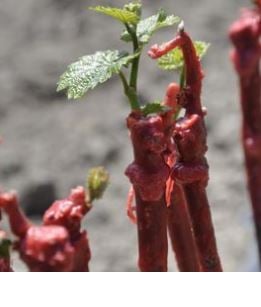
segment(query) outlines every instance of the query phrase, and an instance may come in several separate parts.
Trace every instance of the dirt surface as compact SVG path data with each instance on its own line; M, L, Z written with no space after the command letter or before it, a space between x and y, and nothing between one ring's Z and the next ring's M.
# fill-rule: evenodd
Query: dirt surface
M0 13L0 87L1 98L0 107L1 134L4 139L0 152L0 183L4 189L15 189L19 192L23 206L30 215L40 214L53 199L66 196L71 187L84 183L88 168L99 165L105 165L111 173L111 184L103 200L98 202L86 220L93 253L91 267L92 271L135 271L137 254L136 229L128 220L125 214L125 201L129 185L124 173L125 168L132 159L132 152L125 126L125 118L128 113L128 107L121 93L121 86L117 78L98 88L78 102L68 102L64 96L56 93L56 83L59 76L70 62L75 61L79 56L92 53L97 50L128 48L117 39L120 32L118 24L109 18L100 16L86 10L89 5L97 4L123 4L125 1L43 0L1 0ZM208 156L211 169L210 173L209 194L220 254L226 271L244 271L257 269L256 251L249 200L246 192L242 153L240 143L240 117L237 87L237 81L228 56L230 46L227 37L227 26L237 17L240 5L246 5L251 1L235 0L170 0L160 1L144 0L145 15L151 14L160 6L184 18L187 29L195 39L205 40L211 43L211 48L203 63L206 74L204 85L203 101L208 110L209 151ZM145 100L161 98L167 85L176 76L158 71L155 64L144 55L140 83L140 89ZM174 35L168 30L160 33L154 40L160 42ZM19 261L14 260L16 270L24 270ZM174 270L173 258L170 254L170 270Z

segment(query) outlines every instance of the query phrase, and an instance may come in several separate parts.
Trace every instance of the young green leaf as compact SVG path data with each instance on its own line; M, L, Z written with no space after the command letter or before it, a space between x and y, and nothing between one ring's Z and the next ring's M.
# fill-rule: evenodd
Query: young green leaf
M141 110L144 116L147 116L151 114L157 114L167 112L171 109L170 108L163 105L158 101L155 101L155 102L147 104L144 106L143 106Z
M137 53L133 55L129 55L126 53L121 53L117 50L113 51L108 50L106 51L99 51L92 55L88 55L81 58L76 62L68 66L67 70L65 72L60 78L58 84L57 91L66 90L69 99L76 99L80 98L89 90L95 88L98 84L106 82L107 80L111 78L113 74L119 74L122 67L128 64L132 60L140 54Z
M140 17L142 13L142 5L140 1L138 0L127 4L123 7L124 9L134 13L138 16Z
M172 15L168 16L166 12L162 9L157 13L157 14L140 21L137 25L137 37L140 44L147 44L154 33L158 30L165 27L171 26L179 22L180 18L176 16ZM127 42L131 41L131 37L129 33L125 30L122 34L121 39Z
M183 54L180 48L176 48L160 58L159 58L158 62L158 66L162 69L165 70L173 70L182 69L184 62ZM205 55L207 51L210 46L210 44L200 41L195 41L194 44L196 51L197 54L200 59Z
M97 6L95 7L90 7L89 9L109 16L125 24L137 24L139 20L139 16L134 12L133 12L126 8L120 9L122 8L108 7L101 6Z

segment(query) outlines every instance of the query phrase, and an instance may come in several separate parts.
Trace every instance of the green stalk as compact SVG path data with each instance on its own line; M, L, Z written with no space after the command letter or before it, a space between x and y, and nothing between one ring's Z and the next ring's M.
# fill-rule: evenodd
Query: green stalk
M129 83L129 87L135 91L137 100L138 100L137 93L137 88L138 76L139 68L140 56L139 56L133 60L132 65ZM136 31L131 28L128 24L125 24L126 28L128 32L131 36L133 44L133 53L134 53L138 52L140 48L138 40L136 33Z
M140 56L139 56L133 60L131 73L130 80L130 87L131 87L137 91L137 87L138 77L139 68ZM133 49L134 53L138 51L139 49L139 44L137 38L136 33L134 33L133 38Z
M128 99L132 110L139 110L140 108L140 106L138 102L137 97L136 91L132 91L134 90L129 86L125 76L123 72L121 70L119 74L119 75L123 85L125 95L126 95Z

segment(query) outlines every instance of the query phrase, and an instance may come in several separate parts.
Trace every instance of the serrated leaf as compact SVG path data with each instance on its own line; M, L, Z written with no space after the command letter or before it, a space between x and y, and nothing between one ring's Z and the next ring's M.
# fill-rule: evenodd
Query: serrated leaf
M98 6L94 7L90 7L89 9L106 15L111 17L125 24L128 23L133 24L137 24L139 20L139 16L134 12L132 12L129 10L125 8L121 9L122 8L111 7Z
M141 108L141 110L144 116L147 116L151 114L158 114L163 112L167 112L171 109L169 107L162 105L161 105L160 101L155 101L155 102L147 104Z
M124 9L134 13L138 16L140 17L142 13L142 5L140 1L139 0L132 2L131 2L123 6Z
M133 55L129 55L126 53L121 53L117 50L113 51L107 50L109 51L99 51L92 55L88 55L81 58L76 62L68 66L67 70L65 72L60 78L58 84L57 91L66 90L69 99L76 99L80 98L89 90L95 88L98 84L103 83L112 77L113 74L118 74L123 66L128 64L134 57L138 56L138 53Z
M166 70L175 70L180 69L184 66L184 61L183 54L180 48L176 48L160 58L158 61L158 65L161 69ZM207 51L210 46L210 44L200 41L195 41L194 44L196 51L197 55L200 59L205 55Z
M162 9L161 8L157 14L140 21L137 25L137 35L138 39L141 44L147 44L154 33L158 30L165 27L171 26L179 22L180 18L176 16L172 15L168 16L166 12ZM131 37L127 31L124 31L122 34L121 39L127 42L131 41Z

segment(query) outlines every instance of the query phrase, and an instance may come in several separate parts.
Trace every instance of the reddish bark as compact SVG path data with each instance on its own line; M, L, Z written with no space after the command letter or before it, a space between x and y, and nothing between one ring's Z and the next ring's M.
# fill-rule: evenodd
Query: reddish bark
M167 183L167 189L166 194L167 194L168 216L168 229L172 245L179 271L184 272L196 272L201 270L195 238L192 226L191 219L182 189L177 185L170 176ZM175 123L175 117L180 108L178 104L178 100L180 93L180 87L175 83L171 83L167 89L166 96L163 104L171 108L172 109L163 116L166 128L166 135L169 135L169 141L167 153L167 160L171 170L179 158L173 139L173 131Z
M91 204L88 203L84 188L82 187L78 187L73 189L71 193L67 199L63 200L57 201L48 209L44 215L43 220L43 225L59 225L65 227L68 232L70 237L70 241L75 250L73 270L74 271L82 272L89 271L88 264L91 258L91 254L88 241L87 232L85 231L81 231L81 223L84 216L88 213L91 208Z
M27 265L32 272L67 272L72 270L73 266L74 249L70 242L70 238L68 233L64 227L58 226L31 226L26 233L17 243L16 247L18 250L21 258Z
M163 194L162 198L157 201L144 201L139 195L140 194L136 195L137 217L137 221L139 244L139 258L138 263L139 267L142 272L167 272L167 255L168 251L167 240L167 208L165 204L165 197Z
M157 58L177 47L181 48L184 56L186 74L186 87L181 93L182 101L180 101L181 106L185 108L186 112L184 118L180 119L176 125L174 138L177 148L179 154L179 158L175 164L172 174L174 181L182 187L187 204L191 219L201 265L202 271L220 271L222 270L218 254L208 201L205 190L208 179L208 166L205 154L207 150L206 139L206 130L204 120L205 110L202 109L201 102L201 90L203 74L193 43L187 33L181 28L177 37L171 41L160 46L154 45L148 53L153 58Z
M132 112L127 119L127 125L130 131L134 152L134 162L127 168L126 173L130 180L134 188L136 200L137 221L139 248L139 267L141 271L167 271L167 209L165 199L165 194L166 182L169 176L169 168L164 158L164 152L167 147L167 141L164 132L164 122L160 116L143 117L139 112Z
M197 249L194 235L191 222L190 215L189 215L186 202L185 203L183 192L178 185L175 185L173 190L171 194L171 204L168 208L168 228L173 250L175 255L179 271L184 272L197 272L201 271L200 262L199 262Z
M242 140L244 151L246 168L248 180L248 186L250 194L253 212L259 251L259 258L261 264L261 83L260 68L261 46L260 42L261 32L261 20L260 1L256 1L260 8L252 9L243 9L240 19L231 26L229 34L232 41L235 47L231 54L231 58L239 77L241 100L241 105L243 121L242 126Z
M27 265L30 271L44 271L48 272L75 271L88 271L88 264L91 256L86 232L81 230L81 221L90 208L90 206L86 199L85 191L83 187L78 187L72 190L68 198L55 202L46 212L43 219L43 226L34 226L29 222L20 210L17 198L15 193L4 193L0 195L0 207L4 209L8 215L12 231L18 238L16 246L21 258Z

